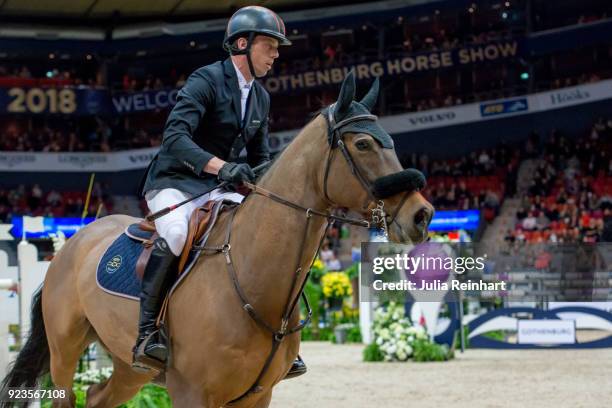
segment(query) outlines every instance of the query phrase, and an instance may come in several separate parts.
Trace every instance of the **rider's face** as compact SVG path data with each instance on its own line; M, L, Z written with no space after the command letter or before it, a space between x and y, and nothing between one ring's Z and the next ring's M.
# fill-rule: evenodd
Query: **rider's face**
M255 37L251 46L251 58L255 72L257 77L261 77L265 76L272 66L275 60L279 55L278 49L279 47L279 42L275 39L267 36L259 35Z

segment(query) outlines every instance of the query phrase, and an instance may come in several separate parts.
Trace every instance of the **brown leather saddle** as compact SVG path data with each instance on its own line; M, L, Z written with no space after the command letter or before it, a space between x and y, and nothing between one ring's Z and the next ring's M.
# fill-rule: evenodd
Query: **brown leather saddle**
M205 243L221 212L226 209L232 208L238 204L227 200L212 201L207 202L202 206L193 211L190 217L187 237L185 245L180 257L177 272L177 276L181 275L192 259L194 254L192 250L194 246L203 246ZM144 269L150 257L154 242L159 236L156 231L154 223L144 219L138 224L140 229L147 232L154 232L149 240L142 242L145 247L137 261L136 268L136 274L141 280L144 273Z

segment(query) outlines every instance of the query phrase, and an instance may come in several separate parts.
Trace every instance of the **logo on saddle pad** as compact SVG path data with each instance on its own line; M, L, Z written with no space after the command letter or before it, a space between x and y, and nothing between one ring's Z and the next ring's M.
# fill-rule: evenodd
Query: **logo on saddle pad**
M106 267L106 272L110 274L114 273L115 272L121 267L122 263L122 258L120 255L116 255L112 257L112 259L107 262Z

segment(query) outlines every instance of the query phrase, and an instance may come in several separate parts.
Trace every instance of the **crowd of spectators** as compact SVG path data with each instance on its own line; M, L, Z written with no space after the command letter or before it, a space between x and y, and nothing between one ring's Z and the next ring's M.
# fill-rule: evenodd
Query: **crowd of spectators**
M141 148L160 146L162 137L161 130L153 131L137 127L124 129L123 122L115 126L100 118L96 117L92 120L72 122L67 121L60 126L49 124L27 130L19 124L13 124L0 129L0 151L43 152L108 152L117 150Z
M100 87L105 85L101 74L97 68L83 66L76 62L72 68L64 68L55 66L51 63L39 63L4 65L0 65L0 81L7 84L30 86L36 85L49 86L77 86Z
M0 188L0 223L11 223L13 215L20 215L55 217L81 217L86 199L86 194L81 192L60 192L53 189L45 192L38 184L26 187L22 184L12 189ZM108 187L99 183L94 183L88 209L88 216L93 216L99 212L101 216L112 212L114 203L112 197L108 193Z
M151 75L149 74L144 76L132 75L125 73L122 78L121 85L121 90L128 92L160 90L170 88L180 88L184 86L186 82L187 76L186 74L177 74L176 69L172 69L168 76L163 77Z
M609 154L612 150L612 121L607 121L601 118L593 126L590 134L577 142L569 140L554 130L544 145L532 150L542 152L531 183L516 215L517 221L515 228L507 232L506 242L552 242L556 243L579 242L597 242L603 231L606 218L612 217L612 158Z
M515 190L517 172L521 157L519 151L511 148L504 143L494 148L475 151L458 159L442 160L430 160L428 156L413 154L399 158L404 167L418 168L427 176L428 185L424 193L436 208L442 210L452 210L481 209L486 221L492 221L498 213L504 197L513 195Z

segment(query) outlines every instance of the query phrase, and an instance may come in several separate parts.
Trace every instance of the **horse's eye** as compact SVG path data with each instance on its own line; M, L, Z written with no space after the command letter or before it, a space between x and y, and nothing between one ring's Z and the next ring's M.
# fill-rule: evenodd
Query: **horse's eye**
M366 140L358 140L355 144L358 150L362 151L367 150L370 148L370 143Z

